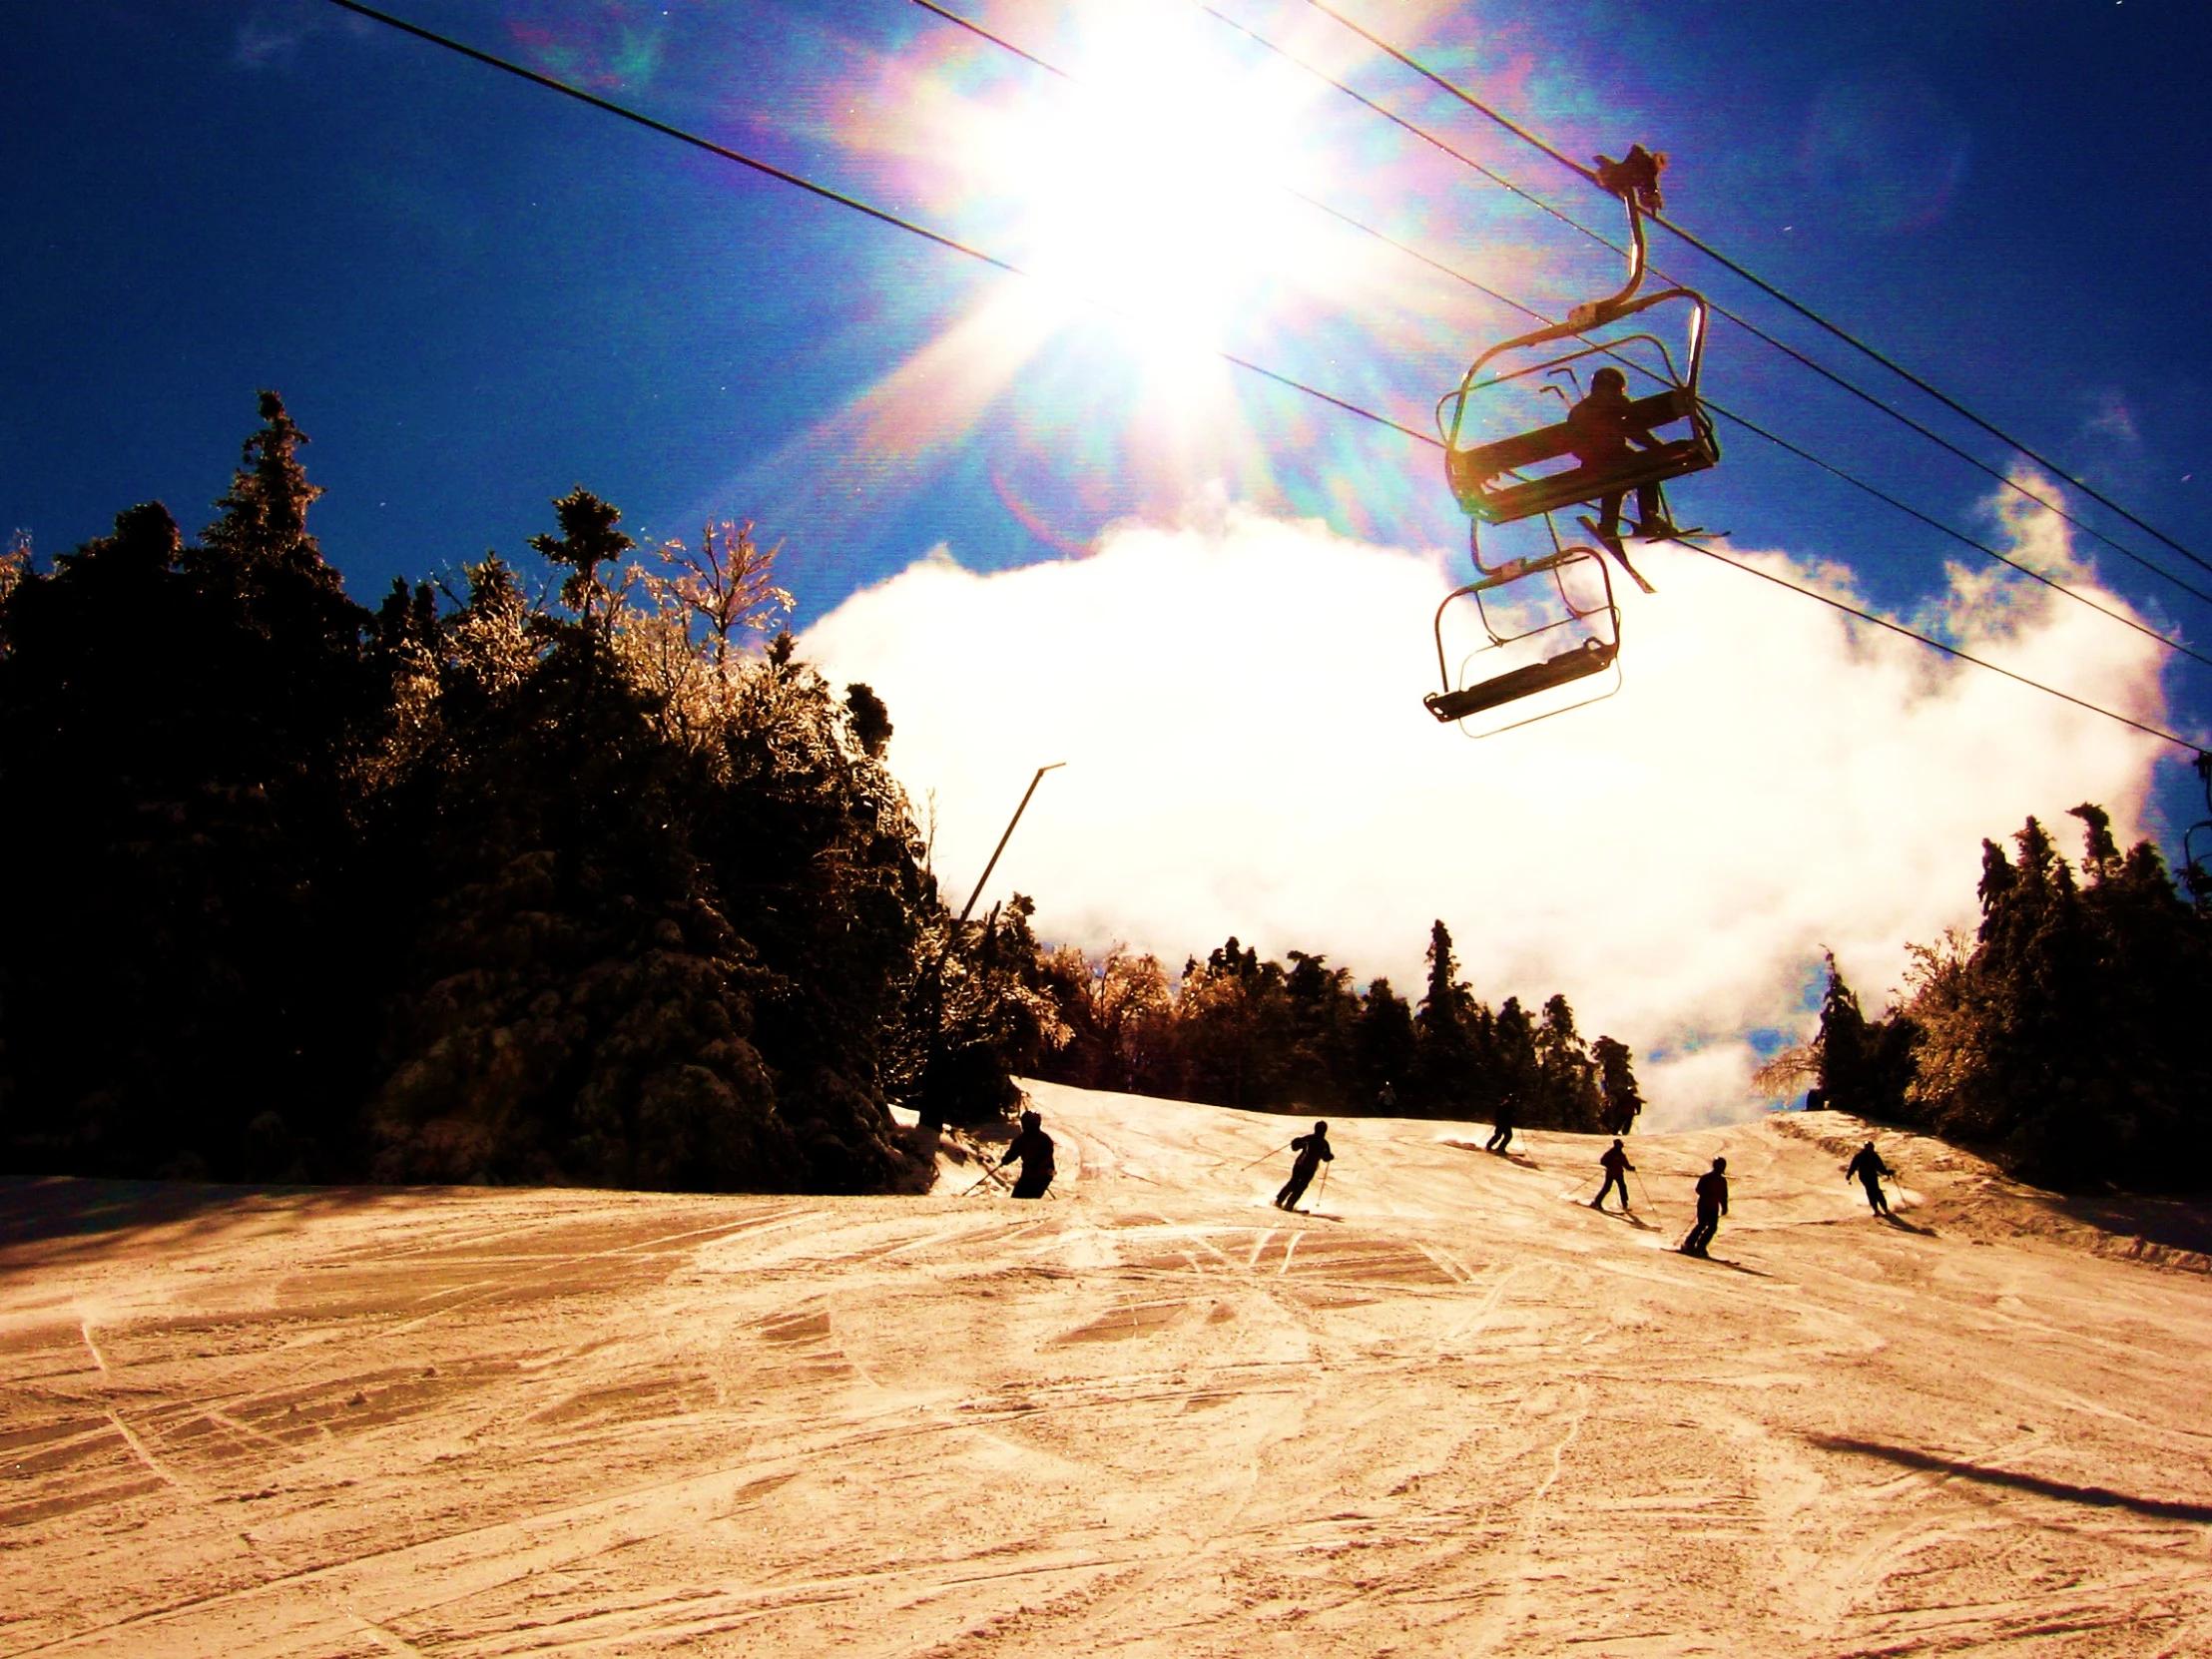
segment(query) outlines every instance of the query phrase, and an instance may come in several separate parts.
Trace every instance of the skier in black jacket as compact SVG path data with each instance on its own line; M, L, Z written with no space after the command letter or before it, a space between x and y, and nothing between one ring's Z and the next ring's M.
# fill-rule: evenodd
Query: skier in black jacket
M1625 1180L1625 1173L1635 1168L1626 1155L1621 1139L1615 1137L1610 1148L1601 1158L1601 1165L1606 1171L1605 1182L1596 1198L1591 1201L1591 1207L1602 1210L1606 1196L1617 1186L1620 1193L1624 1214L1632 1209Z
M1874 1143L1871 1139L1855 1156L1845 1171L1847 1181L1855 1176L1861 1181L1874 1214L1888 1217L1890 1209L1880 1183L1882 1178L1896 1174L1882 1159Z
M1290 1144L1297 1156L1291 1176L1273 1201L1278 1208L1291 1210L1295 1208L1323 1161L1333 1161L1334 1155L1327 1139L1327 1122L1318 1120L1311 1134L1295 1138Z
M1018 1199L1041 1199L1050 1186L1055 1174L1053 1141L1042 1129L1040 1113L1029 1111L1021 1115L1019 1133L1011 1143L999 1167L1018 1159L1022 1162L1022 1171L1010 1195Z
M1720 1219L1728 1210L1729 1197L1725 1157L1716 1157L1711 1168L1696 1184L1697 1221L1681 1246L1682 1253L1700 1257L1707 1256L1710 1243L1717 1232Z

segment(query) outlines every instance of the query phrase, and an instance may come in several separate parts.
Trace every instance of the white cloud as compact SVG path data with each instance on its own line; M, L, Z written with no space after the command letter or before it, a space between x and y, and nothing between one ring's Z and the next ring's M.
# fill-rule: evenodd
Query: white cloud
M2140 430L2134 411L2124 393L2118 389L2106 387L2095 394L2092 410L2084 422L2083 431L2090 435L2110 439L2132 448L2141 444Z
M844 604L807 633L802 649L835 679L871 682L897 723L890 759L916 798L937 793L937 864L954 903L965 897L1035 766L1067 761L1040 789L984 899L1031 892L1045 933L1096 947L1118 937L1176 964L1234 934L1274 955L1296 946L1416 991L1430 918L1444 917L1479 996L1569 994L1586 1031L1618 1034L1645 1055L1656 1120L1685 1122L1749 1110L1750 1031L1808 1028L1802 991L1825 943L1873 1009L1901 978L1905 943L1972 919L1981 836L2004 836L2032 812L2051 822L2083 799L2104 803L2123 832L2138 819L2157 743L1678 548L1639 550L1657 597L1623 592L1625 689L1613 700L1476 744L1432 722L1418 701L1435 683L1427 621L1448 584L1442 557L1355 544L1327 528L1232 510L1201 526L1111 528L1092 558L975 575L939 551ZM2156 645L2048 591L1955 568L1936 611L1965 648L2139 719L2161 714ZM2049 513L2009 507L2005 528L2037 569L2089 583ZM1774 553L1736 557L1842 593L1848 572L1806 569Z
M302 44L332 27L355 39L367 37L374 26L361 17L346 15L331 16L326 8L312 5L310 0L260 0L234 34L232 65L248 72L295 65Z

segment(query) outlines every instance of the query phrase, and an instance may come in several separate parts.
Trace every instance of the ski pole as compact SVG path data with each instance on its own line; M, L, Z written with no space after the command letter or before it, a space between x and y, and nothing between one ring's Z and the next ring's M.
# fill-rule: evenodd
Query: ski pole
M1647 1208L1655 1210L1656 1207L1649 1198L1648 1190L1641 1179L1640 1172L1631 1167L1631 1172L1637 1175L1637 1187L1643 1195Z
M1237 1173L1242 1173L1261 1162L1278 1155L1283 1151L1289 1149L1291 1142L1286 1142L1276 1148L1271 1149L1238 1169Z
M1325 1201L1331 1166L1325 1163L1323 1168L1320 1189L1316 1197L1317 1208Z
M961 1197L969 1196L986 1185L996 1185L1003 1186L1003 1179L995 1168L986 1166L982 1178L960 1194Z

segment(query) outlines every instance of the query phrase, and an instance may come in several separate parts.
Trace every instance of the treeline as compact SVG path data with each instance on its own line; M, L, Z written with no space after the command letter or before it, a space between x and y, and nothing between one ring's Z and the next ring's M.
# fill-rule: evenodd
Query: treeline
M945 920L906 802L880 760L891 724L865 686L839 697L772 631L790 600L770 582L770 554L730 525L639 566L615 509L580 489L556 503L558 529L531 542L561 577L557 596L531 597L509 564L490 556L441 585L398 583L374 614L351 602L309 533L300 434L276 395L263 394L263 419L215 523L192 542L158 503L125 511L113 532L37 570L21 547L0 563L0 1154L10 1170L271 1180L553 1181L691 1189L863 1191L895 1185L907 1157L886 1107L932 1091L955 1111L999 1111L1016 1096L999 1059L942 1041L920 981L945 952Z
M1156 960L1041 946L1023 898L979 928L953 925L904 795L882 763L892 720L868 686L834 690L795 655L772 554L738 526L710 527L697 546L636 547L613 506L578 488L530 545L559 580L542 594L496 555L432 583L397 582L375 612L353 603L311 534L302 434L272 392L230 490L197 540L152 502L42 570L21 545L0 556L0 1167L10 1172L272 1181L564 1182L672 1189L881 1191L928 1176L888 1113L898 1103L936 1122L995 1119L1019 1105L1014 1073L1235 1105L1487 1116L1511 1093L1523 1122L1581 1128L1631 1121L1639 1103L1625 1047L1581 1039L1566 1001L1489 1008L1462 983L1441 922L1418 1004L1300 952L1280 964L1230 941L1172 981Z
M1102 957L1040 946L1030 928L1031 906L1019 897L991 927L983 959L1022 988L1036 1035L1016 1061L1044 1080L1237 1107L1491 1120L1509 1097L1516 1122L1531 1127L1626 1133L1642 1108L1629 1048L1606 1035L1587 1042L1564 995L1553 995L1533 1014L1512 996L1492 1009L1461 979L1450 933L1440 919L1430 929L1425 987L1411 1003L1383 977L1358 991L1348 970L1296 949L1283 961L1266 959L1234 937L1172 978L1157 958L1116 948Z
M2146 839L2122 854L2103 809L2087 803L2070 811L2084 829L2078 872L2033 817L2012 838L2013 852L1984 839L1978 930L1912 946L1907 996L1879 1019L1869 1019L1832 960L1819 1033L1809 1047L1784 1056L1761 1075L1777 1092L1810 1082L1808 1102L1906 1124L1986 1152L2020 1178L2061 1190L2193 1191L2212 1185L2212 918L2180 896L2157 847Z

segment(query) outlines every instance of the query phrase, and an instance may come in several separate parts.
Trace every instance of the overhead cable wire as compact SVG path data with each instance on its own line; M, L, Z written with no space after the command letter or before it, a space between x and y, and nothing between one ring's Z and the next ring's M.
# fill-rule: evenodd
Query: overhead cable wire
M2212 658L2138 620L2095 601L2083 593L1983 543L1717 402L1704 397L1707 406L1750 433L1810 463L1951 539L2196 662L2212 666Z
M736 164L1010 275L1038 281L1046 280L1020 265L904 217L771 163L730 148L563 81L354 0L326 0L330 4L600 110L724 160ZM1226 349L1202 348L1235 366L1433 447L1443 447L1436 437ZM1129 321L1132 313L1093 296L1078 295L1087 305Z
M1671 538L1727 566L1819 602L1859 620L1903 636L1938 652L1989 671L2173 745L2201 753L2203 746L2020 674L1884 617L1851 605L1830 595L1730 557L1714 549Z
M553 78L353 0L327 0L332 5L591 106L780 181L1007 273L1038 279L1017 265L797 174L733 150ZM2034 690L2196 753L2201 746L2001 667L1905 626L1700 546L1695 549L1708 557L1948 655L1987 669ZM1432 448L1444 447L1437 438L1375 411L1238 356L1219 351L1225 360L1380 426L1387 427ZM1115 308L1090 300L1102 310Z
M2212 658L2133 618L2105 605L1937 519L1707 396L1702 401L1749 432L1831 474L1955 541L2176 652L2212 667ZM1552 324L1556 319L1294 187L1282 183L1284 193L1539 323ZM933 0L910 0L914 5L1069 85L1096 95L1100 90L1073 73ZM2021 490L2033 504L2074 522L2062 509ZM2212 605L2212 596L2169 577L2190 593ZM1586 235L1605 240L1563 215L1557 215ZM1224 18L1264 47L1272 44ZM1649 374L1644 365L1622 357L1628 366ZM1201 2L1198 8L1221 17Z
M1648 217L1694 249L1887 369L2061 480L2069 484L2210 573L2212 562L1953 398L1912 370L1705 242L1694 233L1657 213ZM1599 182L1593 171L1345 14L1326 0L1305 0L1309 6L1332 19L1461 103L1592 184Z
M2002 487L2043 509L2053 511L2066 522L2156 577L2211 605L2212 593L2205 592L2068 510L2044 501L2025 484L1723 304L1709 300L1714 313L1998 482ZM1616 255L1626 257L1628 251L1603 233L1553 205L1402 116L1203 0L1189 0L1194 8L1300 69ZM1484 112L1551 155L1551 149L1485 107ZM1654 265L1649 274L1665 283L1677 280ZM1595 173L1561 157L1594 184ZM929 0L914 0L940 15L951 16ZM1008 49L1049 69L1019 47ZM973 31L997 39L963 20L954 19ZM2074 483L2070 476L2048 467L2054 474ZM1413 255L1434 266L1425 255Z

